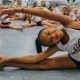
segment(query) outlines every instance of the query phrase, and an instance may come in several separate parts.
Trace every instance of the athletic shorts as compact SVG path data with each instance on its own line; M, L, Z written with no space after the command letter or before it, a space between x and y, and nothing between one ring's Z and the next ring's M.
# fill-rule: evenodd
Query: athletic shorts
M42 26L41 21L37 22L36 22L38 26Z
M74 59L69 55L71 54L68 54L69 56L72 60L77 66L80 70L80 62Z
M5 22L7 23L1 23L6 26L1 28L8 28L8 25L12 23L10 22Z

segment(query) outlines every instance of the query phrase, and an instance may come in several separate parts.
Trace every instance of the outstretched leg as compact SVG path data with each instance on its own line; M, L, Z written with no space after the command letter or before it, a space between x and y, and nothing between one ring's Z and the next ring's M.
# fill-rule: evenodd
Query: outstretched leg
M57 69L70 68L76 68L77 66L76 65L69 56L70 55L66 54L64 55L58 56L51 58L49 58L43 61L36 63L31 63L33 64L29 63L31 64L23 63L18 62L20 63L17 62L14 62L10 61L12 62L7 62L0 65L1 69L3 64L3 67L15 67L27 69L32 69L32 70L36 69L43 70L53 69Z
M28 23L20 26L23 26L24 28L27 27L37 26L37 23L35 22L30 22L32 23Z
M8 27L13 29L22 31L23 29L23 27L21 26L14 26L13 24L9 24Z
M43 25L51 26L52 27L56 27L56 25L54 24L52 24L46 21L42 20L41 23Z

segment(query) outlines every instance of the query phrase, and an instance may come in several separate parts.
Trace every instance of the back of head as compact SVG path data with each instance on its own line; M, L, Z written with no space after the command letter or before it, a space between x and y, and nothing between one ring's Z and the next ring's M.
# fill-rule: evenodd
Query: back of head
M40 31L38 34L38 39L39 43L43 46L49 46L45 44L42 42L42 41L41 37L43 33L46 28L45 28L41 30Z
M71 10L70 6L65 6L64 8L63 6L63 10L65 7L68 11L72 11Z
M35 41L35 42L37 53L43 52L42 51L42 46L46 46L42 43L41 39L41 35L42 33L45 29L45 28L41 30L40 31L38 34L38 36Z

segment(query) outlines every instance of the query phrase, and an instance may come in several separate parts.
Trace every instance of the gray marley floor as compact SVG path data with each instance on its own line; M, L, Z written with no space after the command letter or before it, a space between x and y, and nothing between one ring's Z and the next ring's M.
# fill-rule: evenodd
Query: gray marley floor
M36 54L36 50L35 45L34 43L38 33L43 27L39 26L41 27L35 26L37 27L25 28L23 31L23 32L11 29L2 29L1 27L0 32L0 56L19 56L30 55L34 55ZM45 71L35 70L21 70L16 68L8 67L10 68L5 68L4 71L0 71L0 80L80 80L80 70L78 69L71 69L55 70L49 70ZM19 25L23 24L27 22L22 21L14 21L12 23L15 25L21 26ZM62 52L57 52L56 55L62 54ZM43 48L44 51L47 48ZM65 51L64 53L66 53Z

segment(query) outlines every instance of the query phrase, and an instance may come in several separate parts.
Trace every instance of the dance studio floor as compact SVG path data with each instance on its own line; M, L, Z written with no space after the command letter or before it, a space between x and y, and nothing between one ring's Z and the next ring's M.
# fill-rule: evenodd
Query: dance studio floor
M11 29L2 29L1 27L0 32L0 56L21 56L30 55L34 55L36 54L35 41L36 38L39 31L40 30L44 27L39 26L41 27L36 26L36 27L25 28L22 32L20 31L15 30ZM17 68L7 67L9 68L4 68L4 70L2 71L0 71L0 80L80 80L80 70L78 69L71 69L55 70L48 70L44 71L36 70L21 70ZM14 21L12 22L15 26L16 25L20 26L20 24L23 24L27 22L21 21ZM58 52L55 54L56 56L64 53L66 54L66 52ZM44 51L47 48L43 48Z

